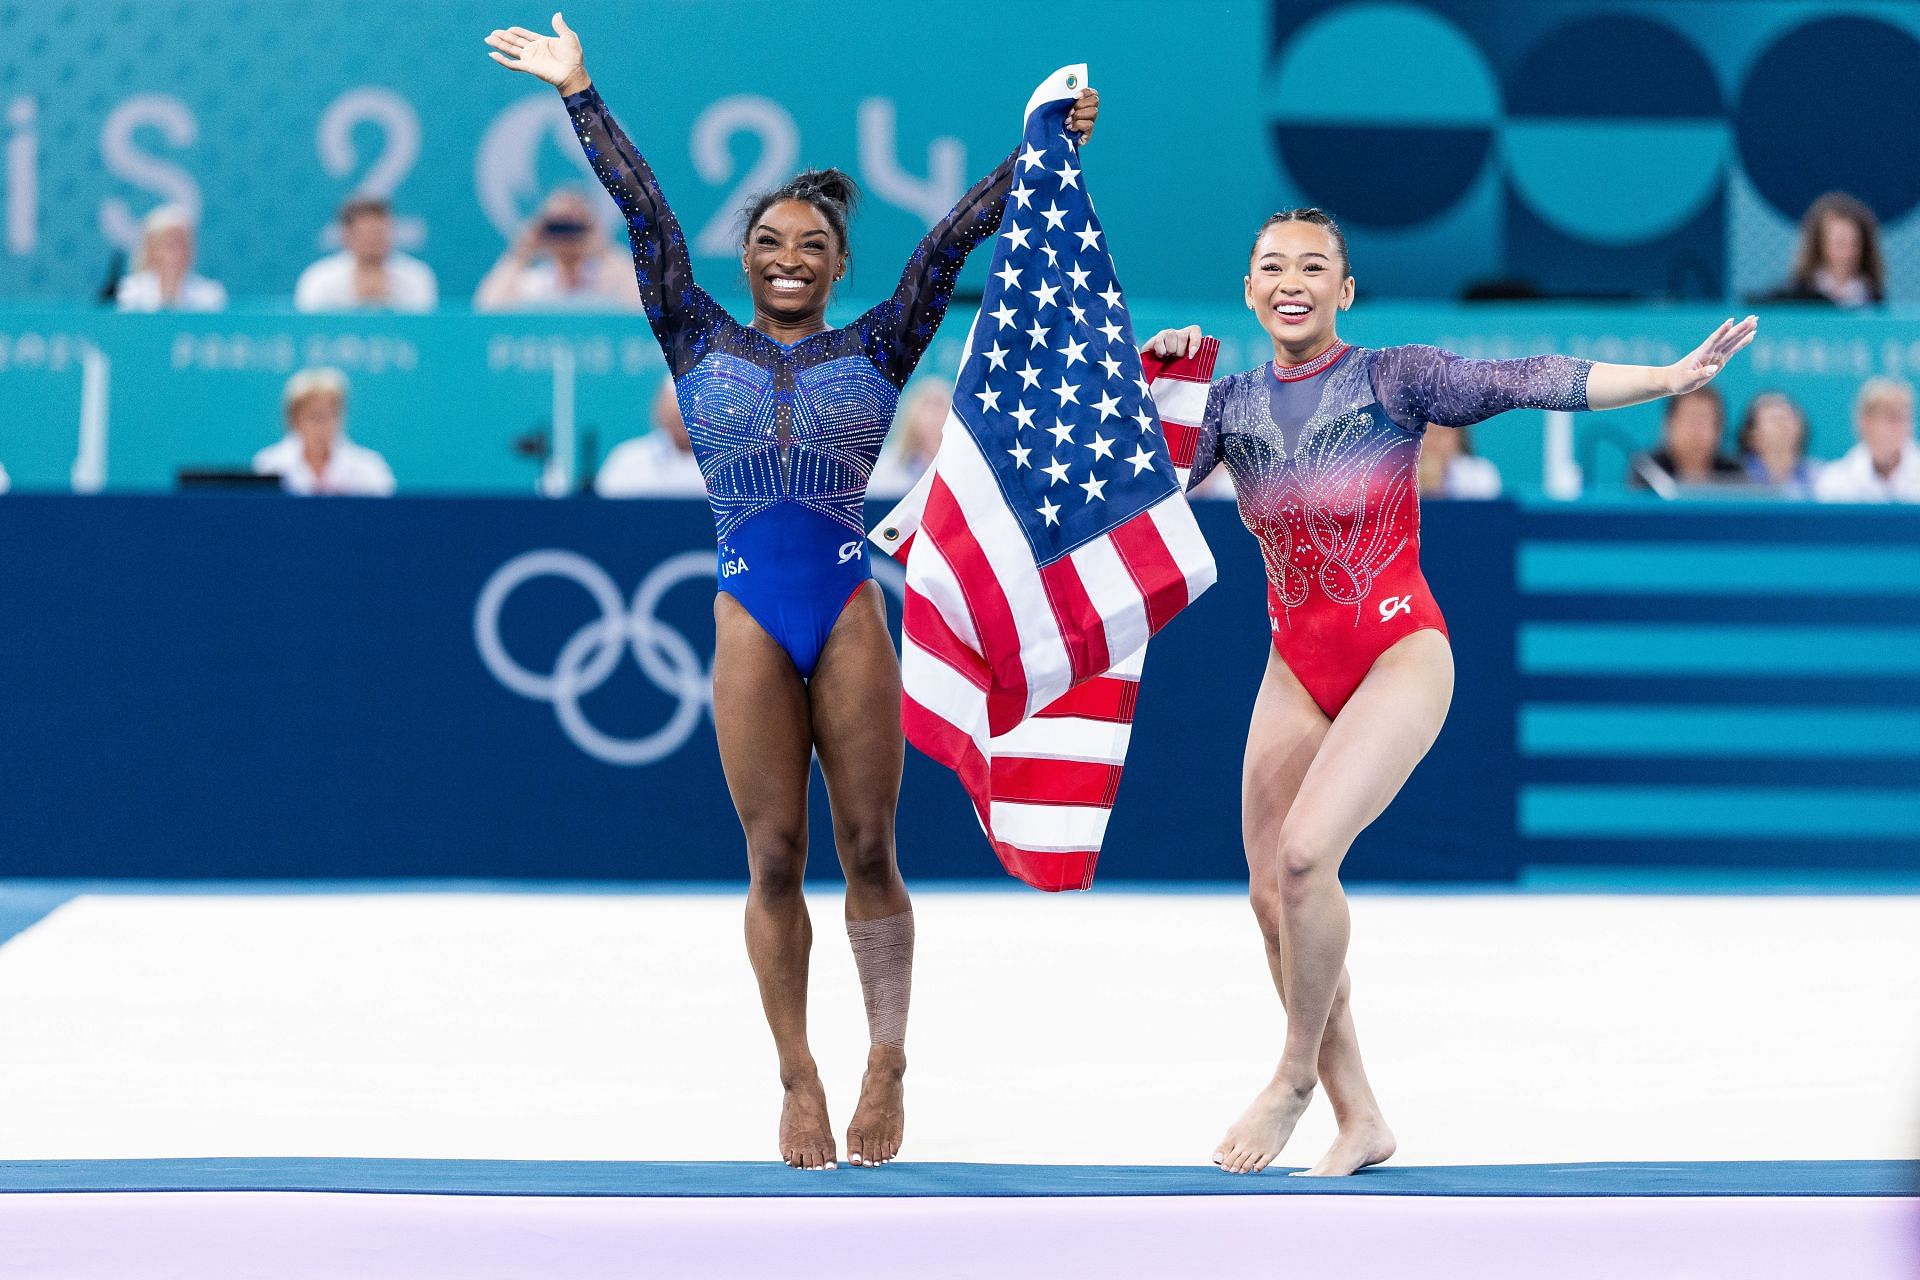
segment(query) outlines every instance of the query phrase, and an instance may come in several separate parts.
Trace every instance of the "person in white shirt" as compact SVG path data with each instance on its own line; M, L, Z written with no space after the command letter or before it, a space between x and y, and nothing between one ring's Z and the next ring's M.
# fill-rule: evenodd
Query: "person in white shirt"
M296 284L294 304L297 311L320 312L374 309L416 313L431 312L438 305L437 281L427 264L392 249L393 219L389 203L373 197L355 197L342 207L339 217L344 251L318 260L303 271Z
M1429 423L1422 441L1418 462L1418 478L1421 496L1463 499L1489 499L1498 497L1501 491L1501 479L1498 469L1491 461L1475 454L1467 427L1454 428Z
M1920 451L1915 444L1915 392L1909 384L1894 378L1876 377L1866 380L1855 399L1854 419L1858 443L1841 457L1825 465L1813 481L1814 498L1826 502L1920 502Z
M251 463L255 473L280 475L285 492L302 495L389 496L395 491L394 476L381 455L348 439L343 426L348 381L338 369L321 367L300 370L289 379L283 391L283 411L288 429L280 441L257 452Z
M622 442L610 451L595 477L594 491L603 498L694 496L705 495L705 482L680 411L673 381L665 378L656 394L651 409L653 430L642 436Z
M641 302L631 261L611 244L593 203L577 190L563 188L552 193L479 285L472 301L475 312L530 310L638 310Z
M899 402L889 440L878 459L869 479L868 492L871 497L896 498L906 495L932 463L941 442L944 425L952 405L953 384L938 377L928 377L914 381Z
M0 465L0 495L8 492L10 488L10 479L3 465Z
M143 221L142 234L132 273L121 278L114 291L117 309L124 312L154 312L168 310L191 312L217 312L227 309L228 295L221 283L193 273L196 254L196 229L185 208L166 204L151 211Z

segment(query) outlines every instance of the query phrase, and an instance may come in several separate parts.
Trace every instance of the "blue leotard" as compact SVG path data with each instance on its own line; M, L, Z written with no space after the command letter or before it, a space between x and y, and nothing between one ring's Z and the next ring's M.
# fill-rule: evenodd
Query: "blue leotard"
M845 327L817 333L789 346L738 322L695 283L684 236L649 168L591 87L565 99L571 121L594 171L625 215L644 309L668 363L714 515L719 550L718 583L786 650L802 678L810 677L839 613L870 575L862 510L868 478L890 425L899 393L935 334L967 254L998 229L1011 181L1013 154L970 191L915 249L892 296Z

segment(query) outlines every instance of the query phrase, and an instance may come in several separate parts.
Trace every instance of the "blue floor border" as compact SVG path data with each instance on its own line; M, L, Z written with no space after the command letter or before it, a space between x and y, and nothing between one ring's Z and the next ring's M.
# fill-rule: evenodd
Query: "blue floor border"
M1295 1179L1276 1167L1256 1176L1230 1176L1209 1167L899 1163L878 1170L851 1167L805 1174L771 1162L676 1162L270 1158L0 1161L0 1193L82 1193L232 1191L507 1196L693 1198L841 1198L1198 1196L1268 1194L1553 1198L1624 1197L1920 1197L1920 1160L1653 1162L1458 1166L1383 1166L1346 1179Z

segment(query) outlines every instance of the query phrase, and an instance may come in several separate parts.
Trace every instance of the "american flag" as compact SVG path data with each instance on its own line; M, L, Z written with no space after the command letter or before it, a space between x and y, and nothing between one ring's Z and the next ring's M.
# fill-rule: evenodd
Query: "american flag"
M979 315L970 333L939 453L918 487L874 533L876 543L907 561L902 722L909 742L956 772L997 855L1010 873L1038 889L1089 888L1124 763L1147 638L1216 579L1215 564L1182 494L1184 470L1176 471L1103 235L1078 166L1077 140L1063 127L1070 104L1085 81L1084 65L1056 71L1029 102L1022 147ZM1169 372L1165 385L1184 398L1184 463L1189 463L1216 346Z

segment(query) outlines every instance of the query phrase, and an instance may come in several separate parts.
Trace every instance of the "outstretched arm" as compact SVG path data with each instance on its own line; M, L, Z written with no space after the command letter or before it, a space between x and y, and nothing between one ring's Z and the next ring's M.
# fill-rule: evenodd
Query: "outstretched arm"
M555 35L543 36L519 27L493 31L486 39L493 60L510 69L530 74L556 87L564 96L570 120L594 172L623 213L629 235L636 279L646 314L676 376L684 371L679 356L688 344L680 340L698 326L703 311L718 307L696 286L683 232L669 207L654 174L613 117L585 71L580 40L558 12L553 15Z
M1020 149L1017 148L961 198L949 213L927 233L910 257L892 296L865 315L859 323L868 350L897 385L903 386L926 351L944 315L962 267L972 251L999 230ZM1099 94L1090 88L1083 90L1069 110L1066 128L1081 135L1082 144L1091 138L1099 110Z
M1757 331L1757 316L1750 315L1739 322L1728 319L1696 349L1680 361L1666 366L1647 366L1594 363L1588 379L1589 408L1599 410L1629 406L1664 397L1685 394L1705 385L1724 368L1728 360L1752 341Z

